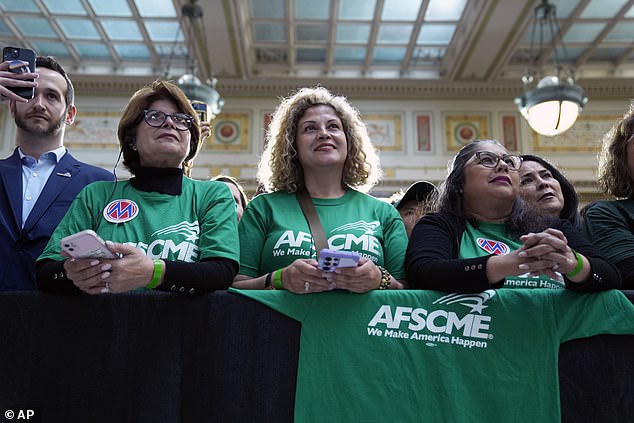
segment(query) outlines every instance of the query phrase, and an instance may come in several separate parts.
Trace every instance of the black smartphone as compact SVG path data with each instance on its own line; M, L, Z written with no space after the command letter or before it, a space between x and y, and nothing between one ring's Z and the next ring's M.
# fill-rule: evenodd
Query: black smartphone
M203 122L207 122L208 112L207 104L203 102L195 100L194 100L192 101L191 102L192 106L199 116L200 121Z
M36 66L36 56L34 51L26 48L10 47L3 47L3 61L16 62L10 66L9 70L16 73L31 72L35 72ZM35 87L6 87L11 91L26 99L33 99ZM28 63L27 65L21 64L19 61Z

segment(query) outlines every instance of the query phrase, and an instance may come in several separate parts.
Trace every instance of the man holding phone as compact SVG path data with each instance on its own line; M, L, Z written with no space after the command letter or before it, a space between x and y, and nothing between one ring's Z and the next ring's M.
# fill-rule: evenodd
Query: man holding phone
M37 56L35 72L15 73L10 71L10 60L0 64L0 100L9 100L10 113L16 124L16 149L10 157L0 160L0 253L0 291L37 290L35 263L55 228L78 193L85 185L98 180L114 180L114 175L107 170L77 161L63 146L65 127L73 123L76 113L74 102L74 88L63 67L52 57ZM24 99L10 89L18 87L35 87L33 99ZM34 78L35 82L27 81Z
M0 101L9 100L24 103L28 102L28 98L21 97L16 91L23 89L33 89L37 86L37 82L33 79L39 76L30 69L26 72L22 71L16 71L14 61L10 60L4 60L0 65ZM27 62L23 62L24 64L23 70L27 70L28 66Z

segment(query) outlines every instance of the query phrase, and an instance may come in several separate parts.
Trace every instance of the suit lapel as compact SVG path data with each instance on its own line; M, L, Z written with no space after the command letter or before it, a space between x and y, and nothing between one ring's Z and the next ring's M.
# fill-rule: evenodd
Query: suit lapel
M51 174L31 212L28 217L23 230L27 231L44 215L51 205L71 182L76 173L79 171L79 162L71 156L69 152L66 152Z
M22 180L22 163L17 148L12 156L0 162L0 177L8 198L10 207L12 211L14 220L17 228L21 228L22 224L22 191L23 187Z

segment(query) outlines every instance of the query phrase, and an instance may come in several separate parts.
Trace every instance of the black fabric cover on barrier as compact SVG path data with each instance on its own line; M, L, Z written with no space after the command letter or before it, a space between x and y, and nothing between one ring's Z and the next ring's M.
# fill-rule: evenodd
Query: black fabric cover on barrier
M300 325L256 302L232 293L220 292L201 297L188 297L156 292L117 295L63 297L40 293L0 293L0 409L36 409L36 421L47 422L290 422L293 418L294 394L297 371ZM560 354L560 383L563 422L622 422L634 420L634 336L597 336L568 342L562 346Z
M292 421L300 325L262 305L234 294L221 292L202 297L187 297L164 293L153 292L118 295L62 297L41 293L0 294L0 409L35 409L44 422L221 422Z

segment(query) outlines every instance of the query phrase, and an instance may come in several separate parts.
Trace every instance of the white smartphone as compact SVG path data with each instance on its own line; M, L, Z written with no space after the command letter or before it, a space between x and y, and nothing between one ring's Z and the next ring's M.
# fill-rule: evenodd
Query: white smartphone
M92 230L88 229L63 238L60 242L61 249L69 254L71 257L79 259L86 258L92 258L113 259L120 258L117 254L111 251L107 248L105 242Z
M345 251L340 250L322 249L319 253L318 268L325 272L333 272L336 268L352 267L356 267L360 258L359 254L355 252Z

